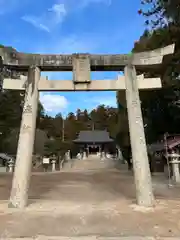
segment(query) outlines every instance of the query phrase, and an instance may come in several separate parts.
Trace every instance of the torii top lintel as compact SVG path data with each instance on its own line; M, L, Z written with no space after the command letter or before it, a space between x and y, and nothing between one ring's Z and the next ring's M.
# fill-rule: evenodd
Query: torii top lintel
M6 47L0 49L0 55L2 60L2 64L9 67L9 68L14 69L20 71L27 71L30 65L34 65L38 66L42 71L73 71L73 66L72 62L74 57L79 57L83 58L83 56L87 58L88 56L90 63L90 67L91 71L119 71L124 70L125 65L126 65L130 62L135 65L137 70L142 71L148 71L151 69L158 69L162 68L163 64L163 60L164 56L168 55L172 55L174 52L175 45L173 44L168 46L151 51L144 52L132 54L115 54L111 55L85 54L58 55L54 54L54 55L41 54L23 53L15 51L7 51Z

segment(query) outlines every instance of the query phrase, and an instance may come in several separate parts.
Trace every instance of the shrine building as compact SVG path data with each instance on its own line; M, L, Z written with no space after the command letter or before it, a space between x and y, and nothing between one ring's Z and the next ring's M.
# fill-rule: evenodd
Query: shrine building
M106 153L110 147L111 146L114 144L114 140L110 138L109 133L105 130L94 130L90 131L89 130L85 131L80 131L78 138L73 141L76 144L78 144L81 150L82 153L83 151L85 156L92 155L101 155L102 153Z

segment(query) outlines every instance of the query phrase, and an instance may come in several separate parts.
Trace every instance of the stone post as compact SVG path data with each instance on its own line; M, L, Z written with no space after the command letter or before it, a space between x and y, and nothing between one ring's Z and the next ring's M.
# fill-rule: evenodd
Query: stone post
M87 158L87 156L86 151L83 151L83 160L86 160Z
M55 172L56 170L56 157L54 156L53 155L51 163L52 165L52 172Z
M169 154L169 157L171 157L171 161L170 162L172 165L173 177L173 181L174 179L175 183L180 183L180 172L179 168L180 160L179 162L180 155L178 154L173 152L172 154Z
M132 151L133 165L135 181L136 193L137 204L141 206L149 207L153 206L154 200L151 178L149 163L148 158L145 138L143 122L141 109L140 102L139 94L136 77L136 72L135 67L130 64L125 67L126 96L129 127L130 135L131 147Z
M12 173L13 173L14 168L13 170L14 166L14 161L12 159L10 160L8 166L9 164L9 172Z
M101 160L105 160L105 153L106 152L102 151L101 158Z
M56 171L56 160L52 160L52 170L53 172Z
M28 201L28 192L31 172L32 162L32 157L34 142L36 123L37 112L39 95L38 90L38 82L40 78L40 71L37 67L31 66L28 73L28 79L26 87L25 101L23 109L19 139L16 159L16 163L11 192L10 198L9 207L23 208L27 205Z
M101 161L102 150L101 146L99 146L99 157Z

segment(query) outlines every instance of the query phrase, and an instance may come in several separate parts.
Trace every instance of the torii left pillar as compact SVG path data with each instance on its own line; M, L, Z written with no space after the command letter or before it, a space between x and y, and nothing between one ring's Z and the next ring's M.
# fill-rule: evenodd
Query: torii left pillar
M25 100L22 117L20 132L17 152L15 169L12 186L9 207L22 208L26 207L28 203L28 192L30 180L31 171L32 163L32 156L34 144L35 131L36 127L36 121L39 95L38 90L38 83L40 79L40 69L32 65L29 69L26 89Z

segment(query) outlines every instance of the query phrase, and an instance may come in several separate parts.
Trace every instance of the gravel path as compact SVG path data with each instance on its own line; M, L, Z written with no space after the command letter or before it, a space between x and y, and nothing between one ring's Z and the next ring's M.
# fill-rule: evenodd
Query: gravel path
M178 237L180 240L180 193L179 188L168 188L163 177L158 176L154 177L153 184L157 201L154 209L146 209L140 208L135 205L135 193L132 174L124 171L111 170L107 170L86 173L80 172L71 173L65 172L53 174L33 174L29 194L30 198L29 205L26 210L22 211L7 208L7 200L9 196L12 178L10 174L0 174L0 239L20 237L24 239L28 237L37 236L41 239L57 240L58 239L70 239L65 237L78 237L78 239L97 239L94 236L101 236L101 239L118 239L113 237L117 237L121 240L141 240L140 237L150 236L155 238L148 238L153 240L157 237L162 237L160 240L164 237ZM53 239L49 236L60 236ZM93 236L89 238L79 236ZM139 236L136 238L131 236ZM147 237L142 239L148 239Z

